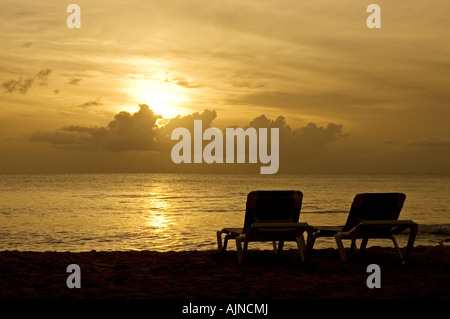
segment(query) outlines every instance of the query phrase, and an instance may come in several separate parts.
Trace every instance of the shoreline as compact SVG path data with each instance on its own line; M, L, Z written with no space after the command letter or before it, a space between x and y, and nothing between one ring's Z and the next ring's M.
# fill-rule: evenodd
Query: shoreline
M222 254L215 250L172 252L136 251L44 252L20 251L0 251L0 299L104 299L209 300L270 300L359 299L369 300L450 299L450 246L415 246L408 264L402 265L393 248L375 246L360 254L356 254L350 262L342 262L336 249L317 249L313 251L311 262L302 264L296 250L287 250L278 255L270 251L250 250L243 265L237 265L236 252L232 250ZM371 264L379 264L381 272L381 288L368 288L366 282L369 275L366 267ZM81 288L68 289L66 280L72 274L66 271L69 264L78 264L81 270L80 278Z

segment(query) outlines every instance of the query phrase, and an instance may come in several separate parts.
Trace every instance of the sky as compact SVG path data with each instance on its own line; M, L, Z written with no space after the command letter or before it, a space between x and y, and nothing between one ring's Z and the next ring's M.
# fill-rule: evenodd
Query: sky
M450 173L450 44L448 40L450 3L446 0L420 1L391 1L319 0L315 1L215 0L78 1L72 2L3 0L0 7L0 173L206 172L211 173L247 172L258 173L261 164L174 164L169 153L176 142L169 138L176 127L192 127L193 120L202 119L204 128L251 127L280 128L280 164L278 173ZM367 6L375 2L381 7L381 29L367 28ZM68 28L66 7L75 2L81 9L81 28Z

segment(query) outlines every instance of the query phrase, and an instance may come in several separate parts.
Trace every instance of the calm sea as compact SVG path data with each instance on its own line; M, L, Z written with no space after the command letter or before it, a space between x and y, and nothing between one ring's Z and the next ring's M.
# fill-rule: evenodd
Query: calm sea
M216 231L224 227L242 227L247 193L252 190L272 190L285 189L302 191L304 196L300 219L313 225L341 225L345 223L354 194L366 192L403 192L408 196L399 219L411 219L420 224L416 245L438 245L442 239L450 238L450 175L310 175L166 174L58 174L35 175L21 174L17 175L0 175L0 250L43 251L77 251L146 250L167 251L216 249ZM318 239L315 248L336 247L333 239ZM251 243L249 248L270 248L269 244ZM391 246L389 242L372 241L372 245ZM406 239L406 235L399 239L401 244Z

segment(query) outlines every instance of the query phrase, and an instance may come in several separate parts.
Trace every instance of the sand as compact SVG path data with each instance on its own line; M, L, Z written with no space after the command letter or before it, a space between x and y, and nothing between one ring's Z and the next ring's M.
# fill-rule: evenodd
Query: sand
M450 246L415 247L409 263L402 266L393 248L371 247L365 252L357 255L348 262L341 262L336 249L314 250L310 264L302 264L295 250L286 250L281 256L269 251L250 250L244 265L237 265L236 251L229 251L224 254L214 251L156 252L148 251L100 252L95 251L78 253L64 252L30 252L8 251L0 252L0 299L171 299L178 300L201 299L206 300L235 299L239 300L310 299L450 299ZM370 264L379 264L381 272L381 288L368 289L366 282L369 275L366 268ZM81 270L80 280L81 288L68 289L66 282L71 273L66 272L69 264L78 264Z
M341 262L337 249L314 250L310 263L302 264L296 250L286 250L281 256L269 251L250 250L244 265L238 265L235 250L223 254L213 251L158 252L148 251L99 252L95 251L77 253L67 252L32 252L0 251L0 307L4 313L11 313L18 317L36 316L41 314L48 318L81 317L103 318L107 316L130 318L141 317L162 318L284 318L308 314L323 317L328 316L339 317L346 313L369 314L373 317L393 317L408 317L423 314L440 316L448 311L450 264L450 246L415 247L409 263L402 265L393 248L371 247L348 262ZM371 274L366 271L369 264L379 264L381 288L368 288L366 281ZM76 264L81 268L80 280L81 288L68 288L66 281L73 274L66 271L70 264Z

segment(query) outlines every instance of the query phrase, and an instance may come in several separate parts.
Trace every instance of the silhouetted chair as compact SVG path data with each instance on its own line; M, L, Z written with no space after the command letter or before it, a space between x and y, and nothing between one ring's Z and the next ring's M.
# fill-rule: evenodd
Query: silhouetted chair
M345 225L336 227L332 226L314 226L314 232L312 237L311 244L313 246L316 239L320 237L334 237L342 260L346 261L356 249L356 239L362 239L360 250L365 250L369 238L374 238L391 239L397 251L399 257L405 262L410 256L414 243L418 227L418 225L410 220L398 220L398 218L407 195L400 193L365 193L363 194L357 194L354 199ZM410 230L409 238L406 249L405 256L403 256L399 247L395 236L407 229ZM351 239L351 245L348 258L342 242L343 239Z
M249 242L260 241L272 241L274 249L281 253L285 241L296 241L302 262L309 258L303 235L305 232L312 236L312 227L305 223L298 223L302 203L303 195L300 191L253 191L248 194L243 228L224 228L220 231L217 231L217 241L219 251L225 252L227 247L228 239L235 239L238 257L238 263L241 264L248 249ZM225 235L223 245L222 244L222 235ZM277 240L279 242L277 250L276 244ZM242 242L244 242L244 246L242 249Z

